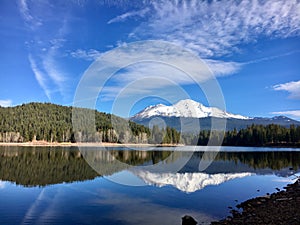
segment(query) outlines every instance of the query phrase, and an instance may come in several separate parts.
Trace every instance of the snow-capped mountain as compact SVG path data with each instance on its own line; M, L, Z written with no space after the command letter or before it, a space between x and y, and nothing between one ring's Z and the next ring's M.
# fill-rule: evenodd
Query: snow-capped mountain
M218 185L225 182L233 179L240 178L253 175L247 172L239 173L227 173L229 174L223 173L217 174L195 173L154 173L147 171L140 170L142 171L134 171L134 174L143 179L145 183L156 186L161 187L168 185L173 186L182 191L187 193L191 193L200 190L209 185Z
M132 119L140 119L149 118L154 116L175 117L199 118L213 117L222 118L247 119L251 119L245 116L229 113L218 108L214 107L207 107L200 103L189 99L185 99L187 100L182 100L171 106L168 106L161 104L150 106L146 108L132 117Z

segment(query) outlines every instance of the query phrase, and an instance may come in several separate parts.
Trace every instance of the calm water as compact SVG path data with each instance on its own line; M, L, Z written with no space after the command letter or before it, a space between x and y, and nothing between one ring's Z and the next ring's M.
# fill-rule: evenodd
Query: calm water
M218 154L214 152L214 148L209 149L210 155L202 151L192 152L193 148L189 147L183 147L179 149L166 148L130 150L123 148L84 148L80 149L65 147L0 147L0 224L118 224L122 225L141 224L155 225L159 224L172 225L181 224L181 217L186 214L192 215L201 224L207 224L211 221L226 217L229 212L229 206L233 207L240 202L253 197L273 192L291 182L300 174L300 149L236 148L229 147L223 148ZM202 170L200 165L209 166ZM210 163L212 156L215 160Z

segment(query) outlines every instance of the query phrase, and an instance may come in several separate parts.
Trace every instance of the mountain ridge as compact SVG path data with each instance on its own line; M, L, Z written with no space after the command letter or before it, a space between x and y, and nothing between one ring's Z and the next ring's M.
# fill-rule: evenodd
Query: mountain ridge
M173 105L169 106L162 104L152 105L147 107L130 118L135 119L147 118L155 116L175 117L198 118L214 117L221 118L225 118L246 119L250 119L250 117L240 115L227 112L216 107L208 107L203 105L203 104L190 99L187 99L179 101Z
M142 125L149 127L151 124L159 126L161 128L168 126L174 128L179 131L183 131L186 133L197 133L199 129L204 130L210 130L212 123L221 125L218 127L224 127L224 121L226 118L226 131L235 129L239 130L247 127L253 124L258 125L265 125L275 124L287 127L294 124L295 125L300 126L300 121L295 120L285 116L263 117L249 117L236 114L229 113L225 111L218 109L219 114L214 113L208 114L205 116L199 117L184 115L180 115L180 110L173 110L172 106L166 106L162 104L147 107L143 110L131 117L130 120ZM188 100L188 102L194 104L197 110L197 106L206 107L205 110L210 109L215 109L215 107L207 107L203 105L192 100ZM175 105L183 101L184 104L187 100L182 100L175 104ZM161 107L165 110L160 113ZM197 129L195 129L195 125L197 125Z

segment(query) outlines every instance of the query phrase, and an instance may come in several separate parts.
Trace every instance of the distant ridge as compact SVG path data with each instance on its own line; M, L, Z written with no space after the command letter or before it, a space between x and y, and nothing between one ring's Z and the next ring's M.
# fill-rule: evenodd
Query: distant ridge
M214 107L207 107L202 104L192 100L186 99L178 102L172 106L168 106L161 104L156 105L147 107L143 110L131 117L130 119L135 122L148 127L151 121L155 118L161 118L155 121L163 121L163 123L154 124L162 127L166 125L176 129L181 132L184 125L184 132L193 133L195 132L195 124L200 124L201 130L210 130L211 126L212 118L214 118L214 123L224 123L224 119L226 119L226 130L231 130L235 129L239 130L247 127L253 125L251 124L262 125L277 124L286 127L288 127L293 124L299 126L300 126L300 122L292 119L285 116L277 116L269 118L267 117L251 117L235 114L230 113Z

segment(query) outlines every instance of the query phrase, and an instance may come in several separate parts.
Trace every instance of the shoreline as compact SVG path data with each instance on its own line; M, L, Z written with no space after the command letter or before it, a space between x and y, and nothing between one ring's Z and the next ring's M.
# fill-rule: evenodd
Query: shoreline
M215 221L211 222L211 225L219 225L242 224L255 224L259 225L268 224L279 225L288 224L293 225L300 224L300 206L299 208L300 200L300 177L295 182L284 187L285 190L280 190L270 195L263 196L250 199L243 202L237 205L237 209L243 209L240 211L233 209L230 211L231 215L227 216L227 218L219 221Z
M79 142L75 143L67 142L55 142L37 141L34 141L30 142L0 142L0 146L10 146L23 147L27 146L48 147L176 147L185 146L181 144L158 144L138 143L120 143L100 142Z
M49 147L179 147L188 146L192 146L194 145L174 144L159 144L137 143L121 143L99 142L78 142L74 143L70 142L57 142L37 141L33 141L31 142L0 142L0 146L13 146L20 147L31 146L44 147L42 146ZM256 146L254 147L268 148L291 148L296 149L300 148L300 146L296 145L292 146L286 146L280 145L276 146L274 145L272 146ZM223 145L220 147L252 147L254 146L231 146ZM202 145L198 145L196 146L200 146Z

